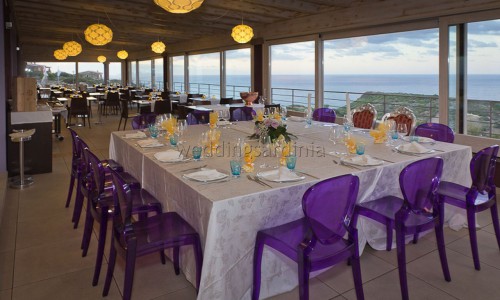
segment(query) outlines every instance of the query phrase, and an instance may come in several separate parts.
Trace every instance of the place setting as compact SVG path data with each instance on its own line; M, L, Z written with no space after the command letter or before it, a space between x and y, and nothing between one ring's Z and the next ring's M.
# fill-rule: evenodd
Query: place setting
M217 183L230 181L231 179L227 173L221 172L216 169L209 168L205 167L199 167L193 169L188 173L182 175L183 178L192 181L199 182L203 184Z
M163 163L173 164L178 163L183 163L191 161L193 159L184 157L184 156L181 151L173 150L174 149L170 149L165 151L157 152L153 155L156 160Z

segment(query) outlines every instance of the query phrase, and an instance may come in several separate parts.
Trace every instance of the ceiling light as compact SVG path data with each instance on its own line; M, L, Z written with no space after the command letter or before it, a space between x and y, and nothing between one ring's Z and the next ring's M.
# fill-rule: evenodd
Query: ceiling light
M82 45L75 41L70 41L63 44L63 50L66 51L67 55L70 56L76 56L82 52Z
M253 37L254 36L253 31L253 30L250 26L242 24L236 26L232 29L232 33L231 35L236 42L241 43L246 43L250 41Z
M54 51L54 57L58 60L65 60L68 56L68 54L63 49L59 49Z
M84 31L85 37L86 40L93 45L98 46L102 46L107 44L112 41L113 36L113 32L110 28L103 24L93 24L89 26L88 26L86 30Z
M106 57L102 55L97 57L97 61L102 63L106 62Z
M128 56L128 52L124 50L119 51L117 53L117 57L121 59L126 59Z
M167 11L171 13L175 13L180 14L187 13L200 7L202 4L204 0L154 0L155 4L156 4L161 7Z
M160 54L163 53L166 49L166 47L164 43L160 41L158 41L151 44L151 48L153 52Z

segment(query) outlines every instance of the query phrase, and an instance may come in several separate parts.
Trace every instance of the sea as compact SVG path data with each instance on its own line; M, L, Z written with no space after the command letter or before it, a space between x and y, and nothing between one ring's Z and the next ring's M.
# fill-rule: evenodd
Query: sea
M347 74L345 75L324 75L324 84L325 98L328 91L344 93L346 92L353 93L350 100L356 100L362 93L369 92L413 94L430 95L439 95L439 80L437 74L418 75L398 74L381 74L359 75ZM467 95L469 100L483 100L500 101L500 74L470 74L467 78ZM273 75L271 78L271 84L272 94L276 95L284 95L290 93L290 89L295 89L295 96L303 97L310 93L314 94L314 75ZM246 75L228 75L226 81L226 86L237 86L242 90L246 87L250 86L250 76ZM215 75L197 75L190 78L190 83L201 83L219 86L219 76ZM450 87L449 91L450 97L455 97L455 77L450 75ZM174 77L174 86L179 87L181 82L183 81L182 76Z

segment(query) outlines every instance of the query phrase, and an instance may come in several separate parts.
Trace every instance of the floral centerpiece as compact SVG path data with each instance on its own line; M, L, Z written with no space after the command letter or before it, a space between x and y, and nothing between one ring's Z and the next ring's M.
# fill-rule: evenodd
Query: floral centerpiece
M374 143L378 144L380 143L384 143L387 139L387 133L389 128L388 128L387 124L386 124L382 122L378 125L377 129L373 130L370 130L370 134L374 139Z
M258 110L254 118L255 126L255 133L249 137L252 138L258 138L262 136L268 135L272 141L276 141L280 136L284 137L285 141L289 142L292 139L296 139L297 137L291 133L287 132L287 128L282 119L280 113L275 113L274 115L264 116L263 110Z

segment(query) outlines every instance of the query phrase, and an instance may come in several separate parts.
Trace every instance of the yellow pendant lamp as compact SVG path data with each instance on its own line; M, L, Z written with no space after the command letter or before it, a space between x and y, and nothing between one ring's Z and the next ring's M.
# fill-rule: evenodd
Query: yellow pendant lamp
M128 52L124 50L119 51L117 53L117 57L121 59L126 59L128 56Z
M63 48L63 49L67 54L69 56L75 56L79 55L82 51L82 48L81 44L75 41L71 41L64 43Z
M151 46L152 51L159 54L163 53L166 49L166 45L162 42L160 41L159 41L152 43Z
M68 56L68 54L63 49L59 49L54 51L54 57L58 60L65 60Z
M154 3L169 12L172 13L180 14L187 13L196 9L200 7L202 4L204 0L154 0Z
M246 43L250 41L253 37L254 36L253 31L253 30L250 26L242 24L236 26L232 29L232 33L231 35L236 42L241 43Z
M97 57L97 61L102 63L106 62L106 57L102 55L101 55Z
M93 24L89 26L88 26L86 30L84 31L85 37L86 40L91 44L97 46L102 46L107 44L112 41L113 36L113 32L110 28L103 24Z

